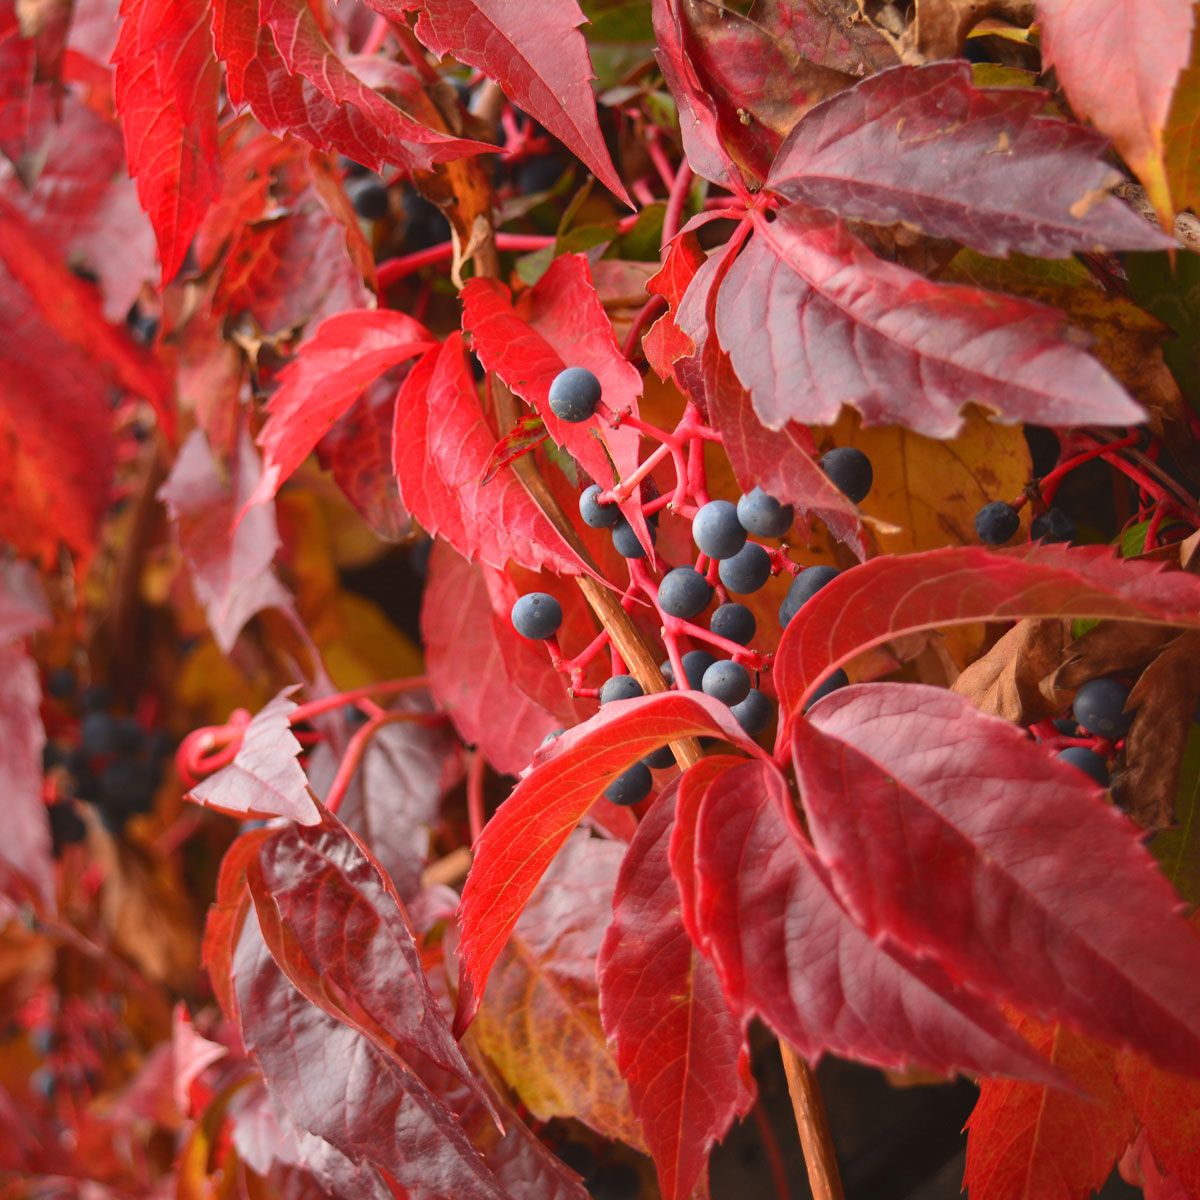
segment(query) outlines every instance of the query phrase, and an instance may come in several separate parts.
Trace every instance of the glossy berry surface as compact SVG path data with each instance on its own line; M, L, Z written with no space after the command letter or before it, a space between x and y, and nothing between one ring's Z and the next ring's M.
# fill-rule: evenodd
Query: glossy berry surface
M1094 751L1083 746L1072 746L1060 751L1057 756L1061 760L1079 769L1101 786L1107 788L1110 782L1110 775L1106 760Z
M555 376L549 388L549 405L555 416L568 423L578 423L588 420L594 413L601 396L601 385L596 376L588 369L581 367L568 367Z
M610 678L600 687L599 701L602 705L612 701L630 699L645 694L640 684L633 676L626 674L620 674Z
M681 619L688 619L701 613L711 600L713 590L705 578L692 567L678 567L667 573L659 585L659 603L665 613Z
M737 704L745 699L751 688L751 678L745 667L730 660L720 660L707 667L702 679L702 690L708 695L730 706Z
M743 700L731 707L731 712L742 728L752 738L765 731L770 725L774 716L774 706L771 700L757 688L751 688Z
M836 487L854 503L860 503L870 492L873 482L873 469L869 458L861 451L852 447L840 447L829 451L820 458L819 463L822 469Z
M552 637L560 628L563 617L561 606L554 597L544 593L530 593L519 598L512 607L511 618L514 629L522 636L531 640L541 640Z
M1019 513L1004 501L993 501L983 506L976 515L974 522L976 531L981 541L989 545L999 546L1005 544L1014 537L1020 526Z
M781 626L786 627L805 602L840 574L836 568L823 565L819 565L803 569L793 580L779 610Z
M736 555L746 543L746 530L739 521L736 507L727 500L713 500L703 505L698 511L693 521L692 530L693 539L700 550L711 558L723 560Z
M719 562L719 577L721 582L729 591L738 594L751 594L764 586L771 574L771 559L767 551L756 543L748 542L737 554Z
M835 691L848 685L849 680L844 669L838 668L825 678L808 699L805 705L805 711L820 700Z
M659 770L669 768L675 765L674 755L669 745L664 745L643 758L642 762L650 768Z
M741 496L737 503L737 515L742 527L750 533L764 537L777 538L785 536L790 530L794 520L794 510L792 505L784 505L759 487L755 487L752 491Z
M639 541L633 527L622 515L612 529L612 543L618 554L627 559L639 559L646 556L646 552ZM652 521L648 526L652 545L657 539L656 525Z
M1030 530L1032 539L1055 543L1070 543L1076 538L1076 528L1073 519L1060 509L1052 507L1033 519Z
M598 498L602 491L599 485L593 483L581 493L579 504L580 515L586 525L592 528L611 528L623 519L619 508L615 503L601 504Z
M638 762L616 777L604 791L604 797L616 805L629 806L637 804L649 794L653 785L650 769L643 762Z
M736 602L727 602L714 610L709 622L709 628L713 633L744 646L749 644L754 638L757 627L756 619L752 611L746 606Z
M1118 680L1111 678L1098 678L1085 683L1077 690L1072 709L1073 716L1082 728L1094 735L1115 739L1124 735L1132 723L1134 714L1124 710L1131 690Z
M692 650L682 655L682 663L686 680L686 687L700 691L704 674L708 667L717 661L714 655L702 650ZM669 685L675 683L674 674L669 662L662 664L662 672Z

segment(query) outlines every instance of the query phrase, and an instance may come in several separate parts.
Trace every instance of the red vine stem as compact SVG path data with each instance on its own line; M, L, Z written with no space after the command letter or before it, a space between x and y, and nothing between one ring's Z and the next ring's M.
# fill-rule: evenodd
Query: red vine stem
M1083 464L1096 458L1102 457L1107 453L1135 445L1138 440L1137 435L1131 435L1116 442L1095 446L1059 464L1040 481L1040 494L1047 504L1051 503L1063 479L1069 474Z
M772 1178L777 1200L790 1200L791 1193L784 1162L777 1139L769 1118L761 1102L754 1105L754 1115L760 1138L763 1144Z
M377 267L378 286L382 289L427 267L450 261L454 253L453 241L446 241L413 253L383 261ZM555 244L556 240L553 236L497 233L495 237L496 249L500 251L527 252L536 251Z
M467 775L466 787L468 818L472 848L482 834L486 819L484 785L486 762L482 754L477 750L470 756Z
M662 243L664 247L673 239L679 230L682 214L689 188L693 179L693 172L685 159L677 172L668 198L662 233Z
M381 716L372 718L358 729L351 738L326 795L325 806L331 813L336 813L363 758L371 740L382 726L394 723L407 722L427 724L439 724L444 718L434 714L410 712L386 712Z

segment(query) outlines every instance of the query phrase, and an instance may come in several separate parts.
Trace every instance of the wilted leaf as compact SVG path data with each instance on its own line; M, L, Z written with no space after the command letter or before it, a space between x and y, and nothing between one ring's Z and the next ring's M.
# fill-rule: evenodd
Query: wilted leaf
M1007 723L982 715L953 693L916 685L881 683L850 687L822 700L794 730L794 762L813 842L847 908L872 937L892 937L910 952L930 957L978 994L1147 1054L1157 1062L1200 1074L1200 1001L1183 982L1200 969L1200 939L1177 913L1177 898L1142 845L1135 826L1105 801L1097 784Z
M604 1027L614 1041L620 1070L629 1085L633 1106L657 1168L664 1200L685 1200L704 1177L713 1142L722 1139L735 1119L747 1113L755 1098L740 1020L731 1012L712 966L693 945L680 918L680 897L667 855L674 834L675 789L663 793L645 816L621 865L613 906L613 918L597 962Z
M979 711L1023 726L1054 716L1063 707L1054 701L1051 689L1042 683L1055 672L1062 660L1069 631L1060 620L1027 620L1020 621L997 641L984 655L965 668L952 685L953 691L967 698Z

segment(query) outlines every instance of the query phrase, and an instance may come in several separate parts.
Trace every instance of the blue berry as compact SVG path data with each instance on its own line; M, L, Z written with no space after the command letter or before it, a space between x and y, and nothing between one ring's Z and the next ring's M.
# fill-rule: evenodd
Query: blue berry
M629 559L639 559L645 557L646 552L640 543L634 530L627 520L622 516L612 528L612 535L613 546L622 557ZM656 523L650 521L648 525L651 543L656 543L657 537Z
M619 508L615 503L600 503L598 498L602 491L599 485L593 484L584 490L579 499L579 510L584 523L591 528L611 528L623 518Z
M116 753L119 748L120 739L119 728L116 719L101 710L87 713L80 724L80 743L85 755L90 756Z
M364 177L347 184L346 190L356 214L365 220L378 221L388 216L390 209L388 188L378 177Z
M774 707L769 698L756 688L751 688L744 699L731 707L731 712L748 736L754 737L763 732L769 727L774 715Z
M748 542L738 553L731 557L721 560L718 568L720 581L731 593L748 594L758 591L771 576L771 558L767 551L756 543Z
M840 491L856 504L862 501L870 491L873 481L873 469L869 458L861 451L852 447L841 447L832 450L823 455L819 461L821 468Z
M734 602L729 602L719 606L713 613L709 622L710 630L715 634L741 645L748 645L754 638L756 631L756 620L752 611L744 605Z
M737 554L746 543L746 531L739 521L737 509L731 502L724 500L713 500L702 506L698 511L693 521L692 528L693 539L701 552L714 559L727 559Z
M1094 751L1086 747L1074 746L1063 749L1056 755L1059 759L1070 764L1086 774L1101 786L1107 788L1110 782L1110 776L1106 760Z
M637 762L613 780L604 791L604 796L615 805L630 806L637 804L649 794L653 785L650 769L643 762Z
M582 367L568 367L557 375L552 382L549 391L549 405L555 416L568 423L579 423L587 420L592 416L601 397L601 386L599 380L590 370Z
M794 579L785 598L780 607L779 616L781 626L786 627L802 606L806 602L840 573L836 568L820 565L804 569Z
M827 676L809 698L805 705L805 712L814 704L832 692L848 685L849 680L844 669L838 668Z
M751 690L751 680L748 672L741 664L728 660L720 660L707 667L702 679L702 689L705 693L730 706L737 704L744 700Z
M70 699L75 694L78 684L76 673L71 667L62 667L51 672L47 678L46 689L48 694L55 699L62 700Z
M644 692L640 684L633 676L626 674L620 674L607 679L600 689L599 701L601 705L617 700L623 700L642 696Z
M1052 543L1069 543L1075 540L1076 532L1075 523L1069 515L1057 508L1052 507L1033 519L1030 532L1033 540L1041 540Z
M1072 709L1074 717L1085 730L1094 735L1115 739L1124 735L1132 723L1134 714L1124 711L1131 690L1115 678L1097 678L1084 683L1076 692Z
M741 524L748 532L765 537L777 538L785 536L791 528L794 518L794 506L782 504L758 486L742 496L737 503L737 515Z
M1007 543L1018 531L1020 522L1019 513L1008 504L1002 501L993 501L983 506L976 515L974 522L976 531L981 541L986 544L998 546Z
M713 655L705 651L699 650L692 650L682 655L682 663L688 688L695 690L701 690L703 677L708 667L717 661ZM660 668L668 685L675 685L674 672L668 660Z
M552 637L560 628L563 617L561 606L554 597L544 593L531 593L518 598L511 611L511 620L516 631L522 636L531 640L542 640Z
M665 769L671 767L675 764L675 758L669 745L664 745L643 758L642 763L653 769Z
M692 567L678 567L666 573L659 587L659 604L667 614L682 619L692 618L704 610L711 599L713 590L705 578Z

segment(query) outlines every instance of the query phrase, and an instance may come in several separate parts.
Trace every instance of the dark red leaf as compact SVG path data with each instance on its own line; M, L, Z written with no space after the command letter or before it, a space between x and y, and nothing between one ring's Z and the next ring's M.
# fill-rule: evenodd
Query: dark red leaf
M701 802L696 837L699 920L707 951L714 957L727 996L746 1019L757 1013L813 1063L828 1052L894 1069L919 1064L945 1074L961 1070L1053 1081L1055 1076L994 1011L938 970L871 939L847 916L799 826L783 777L769 764L743 763L709 784Z
M897 67L869 78L811 110L793 129L773 163L767 185L791 199L846 217L888 226L903 222L935 237L951 238L988 255L1003 257L1014 251L1051 258L1118 249L1164 249L1174 241L1105 192L1122 177L1102 160L1105 140L1082 127L1043 115L1045 94L1035 90L974 87L969 63L959 61Z
M114 98L123 126L129 171L137 179L140 201L155 227L164 281L174 277L210 202L219 194L221 178L217 125L220 76L212 38L210 0L178 0L166 5L154 0L122 0L121 31L115 54Z
M672 787L657 799L640 824L622 864L613 901L613 919L597 959L604 1029L616 1043L617 1058L656 1167L664 1200L686 1200L705 1173L711 1146L723 1137L735 1119L746 1114L755 1099L747 1051L739 1020L730 1010L712 965L697 952L680 919L680 897L668 861L668 847L673 835L676 789Z
M416 364L402 386L397 399L393 448L396 474L403 503L426 530L442 536L463 555L502 569L509 559L535 570L546 567L560 573L575 574L587 569L514 474L504 473L485 485L480 482L496 439L485 419L460 334L454 332L443 345L429 352Z
M785 631L774 663L774 678L783 713L789 717L799 712L807 693L831 671L858 653L906 633L980 621L1063 616L1139 621L1169 625L1194 626L1200 624L1200 579L1182 572L1164 572L1161 564L1118 559L1110 548L1099 546L1070 548L1048 544L1002 553L978 547L952 547L900 557L881 557L844 572L807 602Z
M361 310L329 318L302 344L298 356L281 372L280 385L268 405L268 419L258 439L263 450L264 472L248 504L261 503L272 497L341 416L374 380L391 368L426 352L435 342L425 327L402 313L386 310Z
M665 693L610 703L594 718L562 734L495 813L476 844L476 857L463 893L460 910L462 967L456 1027L464 1028L477 1009L490 969L545 870L575 826L618 773L668 741L701 734L720 737L749 752L762 753L744 734L726 707L699 692Z
M467 562L445 543L436 542L431 553L421 619L427 671L432 692L441 710L447 713L465 743L476 745L496 770L515 775L527 765L544 737L559 724L552 715L533 701L512 682L482 568ZM546 664L543 647L525 642L524 654L540 656L537 662Z
M20 157L24 144L34 79L36 54L33 40L23 36L14 0L5 0L0 6L0 152L13 161Z
M272 571L272 564L280 543L273 503L255 506L235 528L236 517L261 481L261 464L250 436L244 433L233 450L234 461L227 466L217 460L204 433L196 429L183 444L171 472L158 494L171 516L179 545L190 572L192 586L205 611L215 638L223 653L230 653L244 625L259 612L271 607L290 608L291 597Z
M1200 972L1200 939L1178 913L1178 897L1140 841L1139 832L1090 779L1007 722L983 714L955 693L917 685L884 683L853 686L824 699L793 731L796 772L813 841L848 909L872 937L891 937L912 953L935 958L948 972L981 994L1146 1054L1161 1065L1200 1074L1200 999L1188 983Z
M393 164L410 170L489 149L485 144L457 138L424 126L355 76L327 42L306 0L260 0L256 5L230 0L215 0L213 8L216 46L227 67L227 89L234 104L248 104L258 121L272 133L295 135L324 150L336 150L377 171Z
M366 0L370 7L385 15L407 22L406 12L417 9L416 36L440 57L448 54L499 82L506 96L550 131L622 201L633 206L607 151L598 119L591 83L593 76L585 39L578 29L585 17L575 0L540 0L534 20L530 11L504 0Z
M1101 365L1082 349L1083 336L1071 330L1060 313L1041 304L966 287L936 283L874 255L836 219L795 205L781 211L773 222L755 215L754 232L720 288L716 306L716 332L763 425L781 430L789 421L831 425L845 406L857 408L866 424L893 423L933 437L951 437L962 427L961 409L969 402L995 411L1005 422L1030 421L1054 425L1138 423L1145 415Z
M290 728L290 714L297 706L288 698L294 687L280 693L251 720L244 733L242 743L232 763L194 787L186 797L197 803L237 816L260 817L282 816L304 825L318 824L322 818L309 792L307 780L297 758L301 748Z

